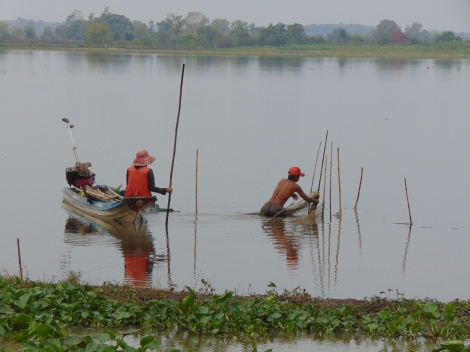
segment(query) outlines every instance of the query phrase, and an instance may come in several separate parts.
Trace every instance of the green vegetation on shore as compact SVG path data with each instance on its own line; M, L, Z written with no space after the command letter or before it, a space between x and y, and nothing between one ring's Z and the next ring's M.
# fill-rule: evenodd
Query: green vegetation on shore
M228 290L224 294L201 295L188 287L188 292L177 295L169 291L165 294L150 288L142 289L106 284L100 287L75 284L66 281L59 283L45 283L22 280L17 277L0 277L0 337L20 344L24 350L55 349L53 345L64 346L68 343L84 348L89 344L103 344L106 339L125 346L114 334L99 334L93 338L88 336L68 336L66 329L73 326L82 326L102 328L178 328L197 334L221 334L240 337L255 341L257 337L276 330L289 331L305 330L328 332L341 332L381 337L463 339L470 336L470 301L457 301L442 303L430 300L382 299L377 297L364 301L338 302L313 298L304 291L285 292L281 295L269 290L265 295L238 297ZM145 348L157 348L157 343L149 337ZM94 350L104 350L104 345Z
M230 21L218 18L211 21L204 14L197 12L189 12L186 17L177 14L169 13L162 21L151 21L147 24L137 20L132 21L124 15L111 13L107 7L99 17L92 12L86 19L79 10L75 10L61 23L56 23L52 26L40 27L43 33L36 33L34 21L23 23L23 27L16 25L11 26L6 22L0 20L0 48L13 48L57 50L112 51L213 55L326 57L377 58L429 58L446 59L470 58L470 40L465 40L451 31L431 32L423 28L422 23L414 22L403 30L392 20L384 19L366 32L348 32L340 26L325 34L308 35L303 25L297 23L291 24L278 23L260 27L240 20ZM464 38L469 39L469 34L461 33Z
M275 47L255 47L257 46L228 48L184 49L154 49L135 46L121 47L88 47L84 45L59 45L35 43L31 44L0 44L0 49L7 49L65 51L74 51L98 53L130 53L153 54L196 55L227 56L252 56L275 57L309 57L326 58L330 57L341 58L366 58L389 59L470 59L470 44L464 44L457 46L450 44L440 44L425 46L380 46L376 45L358 46L338 46L327 44Z

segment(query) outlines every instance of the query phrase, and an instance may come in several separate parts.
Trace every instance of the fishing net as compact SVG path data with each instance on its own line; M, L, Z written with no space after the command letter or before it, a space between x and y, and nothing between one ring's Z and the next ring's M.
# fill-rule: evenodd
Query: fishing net
M76 163L75 167L74 165L74 170L78 173L80 177L90 177L94 175L92 170L91 167L91 163L89 162L83 162L81 163Z

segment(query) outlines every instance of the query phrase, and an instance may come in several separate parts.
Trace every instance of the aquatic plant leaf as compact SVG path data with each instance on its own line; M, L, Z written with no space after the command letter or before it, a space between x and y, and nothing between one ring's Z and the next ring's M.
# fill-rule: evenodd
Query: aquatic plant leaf
M205 324L209 322L210 318L210 316L203 316L199 319L202 324Z
M18 314L14 317L14 321L18 323L29 323L33 321L32 317L26 314L22 313L19 314Z
M79 335L73 334L62 339L62 345L77 345L82 342L82 338Z
M200 306L199 308L198 306L198 313L204 315L205 315L209 314L209 309L210 311L209 307L204 306Z
M111 340L111 336L110 338L109 334L105 333L98 333L97 332L96 337L102 344L106 341Z
M155 340L154 340L147 344L149 345L145 346L150 350L157 350L159 347L159 343Z
M140 346L145 346L149 344L151 342L155 340L156 339L152 336L145 336L145 337L141 339L140 344Z
M257 341L255 340L251 340L252 350L251 352L257 352Z
M424 304L423 310L424 312L429 313L436 312L438 308L436 304L431 302L425 305Z
M12 314L16 312L7 305L1 302L0 303L0 313L5 314Z

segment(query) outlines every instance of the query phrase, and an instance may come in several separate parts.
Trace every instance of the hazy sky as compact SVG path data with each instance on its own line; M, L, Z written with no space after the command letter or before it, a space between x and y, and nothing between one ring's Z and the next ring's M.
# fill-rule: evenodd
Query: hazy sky
M161 21L171 12L185 16L189 12L201 12L211 19L224 18L232 21L238 19L261 26L281 22L286 24L297 23L304 24L336 24L341 22L346 24L355 23L374 26L382 19L393 19L403 30L406 25L416 21L422 23L425 29L450 30L457 32L470 32L470 0L282 0L181 0L20 0L0 0L0 20L12 20L20 17L51 22L61 22L75 9L81 10L86 18L91 11L99 16L107 5L111 13L123 14L132 20L151 21Z

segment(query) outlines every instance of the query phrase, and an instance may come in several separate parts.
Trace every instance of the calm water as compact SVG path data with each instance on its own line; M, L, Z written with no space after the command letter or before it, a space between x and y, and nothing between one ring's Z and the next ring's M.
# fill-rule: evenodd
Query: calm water
M135 284L202 288L201 279L207 280L217 292L230 288L240 293L264 293L270 280L276 284L276 290L304 288L314 296L361 299L385 292L385 296L430 297L445 300L469 298L470 286L468 275L470 239L468 222L470 187L468 180L470 144L468 84L470 77L470 61L266 58L213 57L25 51L0 51L0 89L1 227L0 268L18 273L16 238L21 240L22 262L30 279L61 279L70 271L77 271L89 282L117 281ZM70 138L61 118L66 117L74 124L73 134L81 161L92 161L98 184L125 185L125 172L138 149L145 148L158 159L152 166L159 186L168 186L182 62L186 65L171 206L180 212L171 213L167 240L163 213L152 213L142 228L114 227L80 217L61 206L61 188L65 186L64 168L74 163ZM309 189L319 143L323 140L329 130L327 157L333 140L332 203L329 199L329 173L327 189L325 222L308 226L295 224L304 214L262 227L264 219L248 214L259 210L291 165L300 166L307 175L299 182L305 191ZM338 213L337 160L336 148L340 148L343 217L329 220L329 212ZM199 214L195 217L195 149L199 149ZM409 221L403 178L407 179L413 226L395 224ZM357 213L352 208L356 201L361 166L365 171ZM166 207L167 197L159 196L160 207Z

